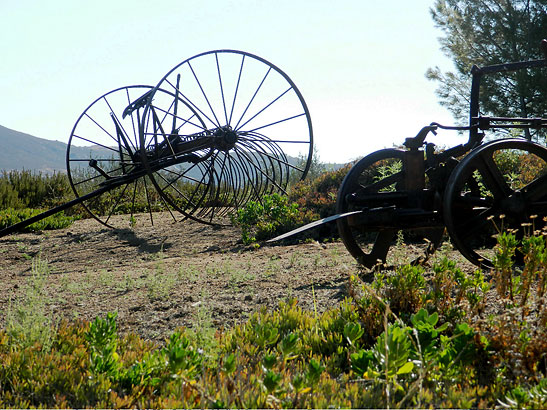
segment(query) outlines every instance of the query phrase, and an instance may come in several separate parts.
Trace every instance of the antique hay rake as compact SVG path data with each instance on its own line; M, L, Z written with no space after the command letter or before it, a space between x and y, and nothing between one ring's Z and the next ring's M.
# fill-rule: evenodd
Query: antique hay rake
M101 96L88 106L75 123L68 142L66 157L66 168L70 184L76 197L71 201L0 231L0 237L15 232L41 219L81 203L93 217L106 226L117 227L112 216L118 213L147 213L153 224L153 210L168 209L174 220L188 218L207 224L220 224L227 213L251 200L259 200L263 195L285 191L289 182L305 178L310 166L313 149L313 135L310 115L302 95L290 78L277 67L256 55L234 50L216 50L197 55L182 62L166 74L156 86L135 85L118 88Z

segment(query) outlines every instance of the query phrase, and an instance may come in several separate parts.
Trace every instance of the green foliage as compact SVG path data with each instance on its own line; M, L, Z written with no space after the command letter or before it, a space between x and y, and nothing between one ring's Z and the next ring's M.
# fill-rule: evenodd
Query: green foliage
M292 185L290 193L287 197L276 194L264 196L260 201L252 201L248 203L233 216L233 222L241 227L243 243L248 244L262 240L268 239L296 228L311 221L333 215L335 210L338 189L344 177L350 169L349 165L338 170L319 173L317 178L304 180ZM331 224L315 230L306 232L305 236L317 239L332 237L337 235L335 226Z
M351 163L341 168L333 171L327 171L320 174L315 178L311 179L307 179L296 184L290 190L288 198L289 202L293 202L298 204L299 208L311 213L311 218L316 219L322 218L333 215L335 212L337 193L343 179L351 167Z
M0 177L0 210L8 208L20 209L25 208L46 208L51 207L63 202L72 192L66 175L61 173L48 174L34 173L30 171L4 171Z
M40 346L42 350L46 351L50 348L54 331L55 323L47 309L46 302L46 283L50 273L47 261L38 256L32 262L31 274L24 287L24 295L21 299L12 301L9 305L6 314L6 322L5 326L7 334L11 343L16 346L28 347L36 345Z
M24 228L23 231L36 231L66 228L72 224L76 218L74 217L65 215L63 211L62 211L38 221ZM0 229L2 229L33 217L43 212L43 210L29 209L30 208L18 209L9 208L4 210L0 210Z
M115 312L88 323L53 323L45 311L47 265L36 259L28 286L31 297L18 302L33 307L42 300L41 320L17 321L18 316L7 316L5 331L0 329L0 407L52 407L243 408L378 408L544 408L546 404L547 310L544 303L545 237L542 231L521 239L498 235L498 268L511 270L512 301L507 288L502 295L496 286L489 295L502 301L501 310L486 317L480 307L489 288L482 273L465 273L451 260L441 256L433 265L434 278L427 277L422 267L408 266L389 273L378 271L370 285L353 276L349 284L350 298L322 313L303 311L293 299L273 310L263 309L254 313L247 321L228 329L218 330L213 341L207 344L184 329L177 330L159 345L147 342L132 334L118 335ZM517 250L521 253L524 265L513 263ZM47 329L47 336L29 331L38 327Z
M269 239L279 234L288 231L308 221L303 220L296 203L289 203L286 197L276 194L264 196L261 201L250 201L243 208L239 209L233 218L233 222L241 227L243 243L248 244L262 240Z

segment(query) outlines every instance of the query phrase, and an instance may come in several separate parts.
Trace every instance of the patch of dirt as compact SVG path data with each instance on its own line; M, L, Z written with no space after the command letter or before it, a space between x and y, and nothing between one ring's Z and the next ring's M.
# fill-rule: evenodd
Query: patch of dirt
M6 312L10 304L22 301L28 284L32 281L33 260L47 261L49 269L46 285L48 307L56 319L84 318L88 320L117 310L119 331L134 331L148 339L162 339L177 327L209 326L220 327L243 321L253 312L263 307L273 309L282 301L295 297L303 309L322 311L337 304L346 297L347 276L358 271L357 265L340 242L321 244L317 242L286 246L266 246L256 249L241 244L239 228L233 227L214 227L187 220L174 224L167 213L154 215L154 227L141 221L146 215L139 216L134 229L109 229L92 219L76 221L71 227L62 230L11 235L0 239L0 311ZM4 325L5 315L0 316L0 325Z
M347 296L348 275L360 273L359 268L341 242L321 243L316 242L285 246L264 246L257 249L241 244L239 228L228 226L218 228L189 220L175 224L168 213L154 214L154 227L145 222L147 215L138 216L134 229L108 229L93 219L76 221L71 227L62 230L11 235L0 239L0 311L6 312L9 306L21 303L32 277L33 261L47 261L49 272L45 287L47 305L56 320L80 318L91 320L108 312L118 311L118 326L121 332L133 331L148 339L162 340L177 327L227 327L246 320L253 312L262 308L275 309L282 301L295 298L303 309L320 312L337 305ZM455 251L450 256L458 261L458 266L468 271L476 269ZM412 246L408 246L399 253L412 260ZM0 318L0 327L6 322L4 313Z

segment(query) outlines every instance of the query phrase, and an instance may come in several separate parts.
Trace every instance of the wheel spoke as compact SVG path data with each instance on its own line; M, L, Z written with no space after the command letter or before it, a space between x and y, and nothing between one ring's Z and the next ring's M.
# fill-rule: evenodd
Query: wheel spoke
M491 190L494 197L497 200L507 197L513 193L513 192L508 185L493 158L493 153L485 152L484 155L477 156L476 162L475 166L483 178L487 188Z
M238 121L234 127L235 131L239 129L239 125L242 120L247 112L252 103L260 90L266 79L270 73L271 69L269 66L262 80L256 89L252 97L248 103L245 109L241 115Z
M191 64L191 62L188 62L188 66L190 69L200 89L203 96L215 119L215 122L216 126L220 127L221 125L211 104L208 97L207 96L204 91L200 81L199 80Z
M222 79L219 61L218 57L218 53L215 53L215 57L220 88L222 101L222 106L223 106L226 124L228 124L228 118L225 99Z

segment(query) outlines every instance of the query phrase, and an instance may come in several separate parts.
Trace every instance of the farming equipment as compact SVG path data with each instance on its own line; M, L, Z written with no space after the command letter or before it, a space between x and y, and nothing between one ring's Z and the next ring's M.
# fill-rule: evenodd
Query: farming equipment
M232 210L274 192L284 193L289 182L304 179L310 166L313 149L313 135L310 115L302 95L290 78L277 67L256 55L234 50L217 50L200 54L185 60L171 70L154 86L137 85L118 88L99 97L86 108L76 122L69 138L66 156L67 175L76 199L0 231L0 237L12 233L48 216L81 203L93 217L106 226L117 227L113 215L120 213L134 214L147 213L153 224L153 211L167 209L175 220L191 219L207 224L222 224L223 218Z
M390 253L402 251L395 244L403 241L409 245L406 252L419 254L417 261L427 258L440 244L446 228L453 244L470 262L483 267L491 267L496 234L504 230L511 230L521 237L543 227L547 216L547 148L520 136L517 132L538 133L544 138L547 118L511 117L494 117L481 115L480 100L481 82L498 76L537 71L545 78L547 59L472 68L469 126L449 126L433 123L421 129L415 137L406 139L403 148L382 149L364 157L353 166L341 184L337 199L337 214L272 239L279 240L326 222L336 221L340 237L348 250L361 264L369 268L393 258ZM467 131L469 136L467 143L438 151L433 143L426 142L426 136L440 130ZM489 130L497 132L494 138L487 141L486 134ZM538 98L545 100L545 90L538 90Z

